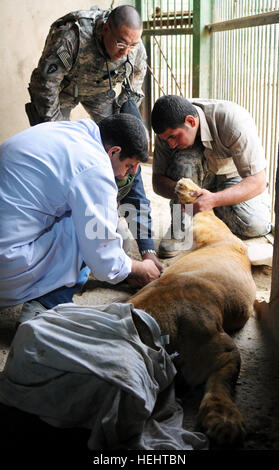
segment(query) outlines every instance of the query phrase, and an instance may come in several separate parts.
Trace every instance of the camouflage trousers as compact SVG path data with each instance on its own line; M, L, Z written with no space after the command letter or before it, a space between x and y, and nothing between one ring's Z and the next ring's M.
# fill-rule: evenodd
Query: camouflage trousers
M109 98L105 93L101 93L97 95L85 98L81 97L75 98L72 94L68 94L66 90L63 90L59 96L60 106L60 110L62 115L65 120L70 120L70 114L72 110L80 103L81 103L84 108L91 118L96 122L97 122L106 117L114 114L114 98Z
M270 218L271 217L269 197L266 190L264 193L249 200L241 203L230 206L221 206L214 209L215 214L227 225L234 234L246 238L250 238L262 236L270 232L271 228ZM167 170L165 175L176 181L183 177L191 178L198 185L212 192L222 191L227 188L232 187L243 179L239 176L228 178L224 175L216 175L206 170L203 152L200 146L186 151L179 151L174 153L174 157L171 164ZM174 201L170 201L171 209Z

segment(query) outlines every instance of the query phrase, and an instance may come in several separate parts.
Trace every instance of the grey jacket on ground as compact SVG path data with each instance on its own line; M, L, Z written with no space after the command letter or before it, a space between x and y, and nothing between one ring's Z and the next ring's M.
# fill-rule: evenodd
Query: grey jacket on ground
M171 359L162 345L161 331L156 321L144 311L134 309L132 304L115 303L96 307L71 304L62 304L22 324L17 331L3 372L0 376L0 402L39 416L49 424L58 427L83 427L91 430L88 446L90 450L133 449L142 449L205 450L209 447L205 434L186 431L182 426L183 410L175 398L173 381L176 371ZM138 316L147 326L153 339L154 347L147 346L141 339L133 321L133 315Z

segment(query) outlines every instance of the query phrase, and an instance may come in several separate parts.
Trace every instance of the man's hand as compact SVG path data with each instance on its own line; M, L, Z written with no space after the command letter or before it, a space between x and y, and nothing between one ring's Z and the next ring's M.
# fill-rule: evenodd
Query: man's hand
M265 177L265 171L263 170L255 175L251 175L244 178L239 182L232 186L220 191L213 193L205 189L200 189L194 192L197 197L196 201L193 204L193 213L204 211L208 211L216 207L225 206L231 206L249 200L263 192L266 186Z
M150 259L146 259L142 261L132 260L132 270L130 274L127 278L128 283L133 287L142 287L152 281L160 277L160 272L153 261Z
M163 266L158 259L155 254L151 253L146 253L142 255L142 259L144 260L148 259L153 261L156 266L159 270L161 273L163 269Z
M188 194L195 199L193 203L193 214L204 211L209 211L216 207L215 198L215 194L217 193L213 193L205 189L199 189ZM183 203L179 200L176 202L181 204L181 211L185 213L185 202Z
M195 214L199 212L208 211L212 210L216 205L216 193L213 193L205 189L200 189L191 193L192 196L197 198L193 203L193 214Z

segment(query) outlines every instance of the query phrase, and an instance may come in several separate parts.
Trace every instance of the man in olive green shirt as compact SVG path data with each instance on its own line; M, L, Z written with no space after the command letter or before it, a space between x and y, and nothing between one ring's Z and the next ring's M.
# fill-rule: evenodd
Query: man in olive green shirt
M188 100L172 94L158 99L153 108L151 121L156 137L153 164L153 188L156 193L175 202L176 197L174 190L177 181L183 177L190 177L202 187L193 206L194 213L213 209L217 216L221 218L235 234L244 237L255 237L267 234L270 230L270 211L267 198L265 172L266 163L264 151L259 138L255 124L251 116L245 109L234 103L228 101L209 99L196 99ZM163 257L170 257L175 255L179 249L179 242L173 239L161 241L159 253Z

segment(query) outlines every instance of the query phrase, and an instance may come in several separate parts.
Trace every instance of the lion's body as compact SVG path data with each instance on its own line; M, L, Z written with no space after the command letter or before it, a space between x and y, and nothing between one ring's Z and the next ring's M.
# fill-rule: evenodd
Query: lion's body
M186 382L192 386L206 383L205 395L202 401L198 419L199 427L217 442L234 441L243 435L244 429L242 417L232 400L233 385L239 373L240 357L237 349L231 338L226 332L242 328L252 312L256 291L245 246L242 241L232 234L225 224L210 211L199 213L194 216L194 235L195 249L181 257L170 266L166 270L159 279L147 285L128 300L137 308L143 309L154 317L160 325L163 334L170 334L170 342L167 351L179 353L176 363L177 368L181 371Z

